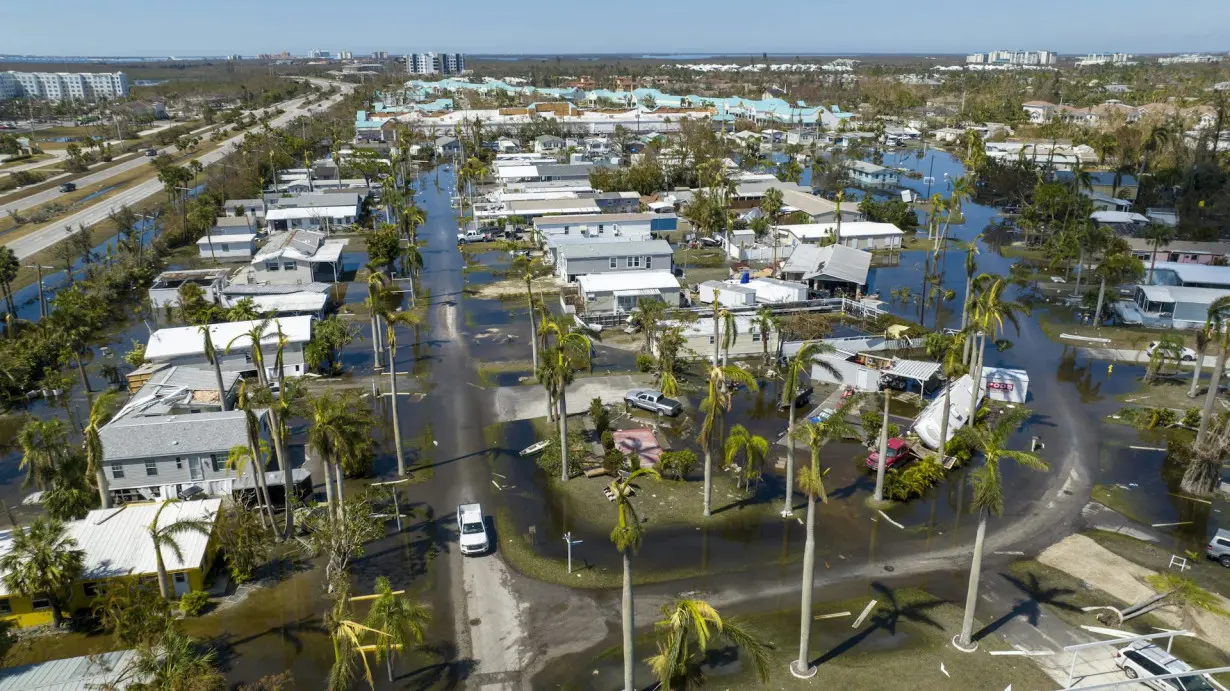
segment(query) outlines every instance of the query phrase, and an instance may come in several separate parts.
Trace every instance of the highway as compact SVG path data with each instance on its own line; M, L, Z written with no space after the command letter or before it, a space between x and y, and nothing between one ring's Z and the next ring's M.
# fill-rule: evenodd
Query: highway
M102 201L55 221L49 226L5 243L22 260L54 245L65 237L65 227L77 228L82 225L89 227L106 219L111 211L125 205L132 206L156 194L163 192L162 184L154 178L124 190ZM285 112L270 122L272 126L279 127L301 116L308 115L326 109L341 97L335 96L327 101L307 107L303 107L303 97L279 104ZM233 151L235 146L246 136L245 132L223 141L217 148L193 159L207 167ZM149 165L149 159L142 156L101 172L98 180L90 180L93 174L76 181L80 187L104 180L110 176L139 165ZM311 80L319 84L330 84L339 86L344 94L353 89L353 85L319 80ZM9 206L5 206L2 211L6 214ZM58 192L51 190L53 199Z

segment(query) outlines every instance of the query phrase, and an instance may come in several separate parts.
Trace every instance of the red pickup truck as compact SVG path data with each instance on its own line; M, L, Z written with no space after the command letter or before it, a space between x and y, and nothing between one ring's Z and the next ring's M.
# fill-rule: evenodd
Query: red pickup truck
M907 441L903 439L894 437L888 440L887 444L886 463L885 461L886 468L890 468L898 464L903 463L909 458L912 453L912 449ZM879 452L872 450L868 456L866 462L868 468L875 469L878 467L879 459Z

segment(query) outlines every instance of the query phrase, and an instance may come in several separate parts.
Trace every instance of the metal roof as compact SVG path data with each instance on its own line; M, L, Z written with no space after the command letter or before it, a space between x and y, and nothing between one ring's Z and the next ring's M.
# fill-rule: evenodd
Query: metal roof
M664 240L645 240L616 243L572 244L559 246L559 252L562 257L571 260L575 259L598 258L633 255L672 255L672 250L668 242Z
M337 207L341 206L357 208L360 203L360 194L353 192L336 192L322 193L318 192L302 194L291 197L276 197L272 205L281 208L302 208Z
M540 214L565 214L588 213L598 214L601 210L595 201L591 199L561 199L557 200L538 200L512 201L507 203L508 211L517 214L535 213Z
M326 239L326 233L307 230L295 230L272 235L266 244L261 248L253 259L254 263L276 258L287 258L312 262L336 262L348 240L342 239Z
M172 415L141 415L142 410L134 409L100 429L99 434L106 462L136 459L159 458L217 453L227 454L233 446L248 444L246 419L243 411L222 411Z
M221 216L216 218L213 224L214 227L251 227L252 221L245 216Z
M183 366L165 366L153 374L133 397L134 401L172 394L186 390L194 403L218 403L217 382L216 372L211 368ZM228 392L233 387L241 376L238 371L222 371L223 389Z
M157 574L156 557L148 529L159 509L161 502L127 503L117 508L92 510L84 519L65 523L66 534L77 542L77 548L84 551L84 567L81 580L94 580L126 575ZM193 531L186 531L175 536L182 560L171 549L164 550L162 555L166 570L171 572L200 567L204 560L210 536ZM220 498L169 503L158 517L158 526L166 526L182 519L204 521L212 525L216 520L221 502ZM12 550L12 530L0 531L0 556ZM8 591L0 580L0 596L9 595Z
M5 669L0 669L0 691L85 691L104 688L124 689L139 681L130 675L127 668L136 655L135 650L123 650L92 655L60 659Z
M847 247L843 245L830 245L823 247L807 244L802 244L794 248L782 271L784 273L801 273L804 280L814 278L825 278L863 285L867 282L871 256L868 252Z
M923 382L928 380L936 374L942 366L939 363L904 359L894 360L892 368L887 373L918 381Z
M1162 284L1167 282L1160 280L1159 272L1172 272L1182 285L1194 287L1230 287L1230 267L1191 263L1163 262L1158 261L1155 265L1153 271L1153 283Z
M145 358L151 361L163 360L183 356L204 356L204 336L197 326L159 329L151 335L147 344ZM278 327L281 326L282 333L290 343L305 343L311 339L312 317L303 316L278 318L271 320L261 338L262 347L275 346L278 339ZM245 335L262 320L212 324L208 326L213 344L217 349L226 349L234 340L233 350L244 352L251 350L251 341Z
M665 218L674 216L672 215L649 213L620 213L615 214L595 214L548 216L538 218L533 221L536 227L544 225L556 225L576 223L581 224L590 224L647 221L660 217Z
M313 282L304 284L234 284L224 287L222 293L226 298L262 295L284 295L298 293L326 293L332 288L331 284L320 282Z
M583 275L576 279L582 293L595 293L620 291L678 289L679 285L678 279L670 272L665 270L649 270L645 271L622 271Z

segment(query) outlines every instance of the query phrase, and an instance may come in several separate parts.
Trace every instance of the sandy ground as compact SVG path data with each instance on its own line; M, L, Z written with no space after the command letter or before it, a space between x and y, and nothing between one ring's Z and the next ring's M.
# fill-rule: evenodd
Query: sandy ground
M596 397L601 398L606 405L621 402L626 392L633 389L649 387L650 375L614 375L579 379L567 389L567 414L578 414L587 411L591 400ZM494 419L501 421L512 421L544 416L547 409L547 399L545 390L538 386L510 386L495 389L490 399L494 407Z
M485 284L478 288L475 297L482 299L498 299L502 297L523 297L526 293L524 281L519 279L502 280ZM533 283L533 289L536 296L559 294L559 288L555 276L536 279Z
M1145 579L1157 572L1127 560L1101 546L1091 539L1082 535L1071 535L1043 551L1038 557L1038 561L1080 579L1109 594L1121 602L1106 604L1120 606L1135 603L1155 595L1155 591L1146 584ZM1196 624L1203 639L1230 653L1230 618L1197 612ZM1154 611L1167 625L1179 628L1181 624L1178 614L1167 609ZM1230 601L1221 598L1223 608L1230 611Z

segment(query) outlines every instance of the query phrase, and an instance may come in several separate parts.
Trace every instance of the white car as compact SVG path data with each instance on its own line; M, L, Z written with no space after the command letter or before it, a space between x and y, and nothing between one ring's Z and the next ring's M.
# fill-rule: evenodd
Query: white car
M1195 361L1197 356L1196 352L1190 348L1183 347L1181 350L1180 359L1183 361ZM1162 345L1160 341L1150 342L1146 350L1147 355L1152 356L1155 350Z
M1137 680L1146 687L1163 691L1214 691L1215 687L1209 681L1207 675L1196 674L1169 679L1150 679L1154 677L1193 671L1192 667L1163 649L1147 641L1136 641L1117 651L1115 661L1128 678Z
M457 509L457 517L459 532L460 550L463 555L480 554L487 552L490 547L487 530L481 505L477 503L459 505Z

